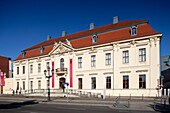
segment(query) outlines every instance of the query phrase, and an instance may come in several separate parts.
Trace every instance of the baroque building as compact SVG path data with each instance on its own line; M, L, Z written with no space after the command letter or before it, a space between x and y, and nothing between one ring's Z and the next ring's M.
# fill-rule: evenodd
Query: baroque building
M155 31L150 27L147 20L122 21L118 22L118 17L114 17L113 24L111 24L95 28L94 23L90 24L90 29L76 33L67 35L65 31L62 32L62 37L55 38L53 39L49 36L47 37L47 41L40 43L26 49L22 50L20 55L13 61L14 77L14 89L28 92L28 90L47 89L48 85L48 79L44 75L44 70L53 69L54 73L49 73L53 76L50 80L50 89L59 89L63 87L62 83L65 82L69 83L69 89L74 89L74 90L98 93L101 93L102 95L115 96L121 95L122 96L142 96L140 95L149 96L154 96L159 95L159 88L158 90L160 71L160 43L162 34Z

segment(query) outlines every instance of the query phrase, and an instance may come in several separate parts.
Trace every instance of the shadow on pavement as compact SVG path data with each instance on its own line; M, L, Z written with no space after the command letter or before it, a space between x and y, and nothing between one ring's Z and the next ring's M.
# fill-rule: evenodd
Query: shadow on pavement
M38 102L36 100L33 100L29 101L19 102L15 102L8 104L0 104L0 109L11 109L21 107L27 105L38 104Z
M148 106L152 108L156 111L158 111L162 113L165 113L169 112L170 113L170 106L168 105L161 104L157 103L154 107L154 104L151 104Z

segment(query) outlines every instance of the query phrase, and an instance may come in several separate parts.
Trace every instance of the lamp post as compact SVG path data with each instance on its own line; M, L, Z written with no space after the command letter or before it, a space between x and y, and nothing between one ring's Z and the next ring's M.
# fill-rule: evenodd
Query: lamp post
M54 72L54 69L51 70L52 75L50 75L50 67L47 67L47 70L44 70L44 74L47 79L48 77L48 101L50 101L50 79L52 76ZM47 74L47 72L48 72L48 73Z

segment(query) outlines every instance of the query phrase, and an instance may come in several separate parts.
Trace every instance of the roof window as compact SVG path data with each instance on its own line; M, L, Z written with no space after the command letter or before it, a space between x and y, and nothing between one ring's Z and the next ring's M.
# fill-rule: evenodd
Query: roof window
M131 36L137 35L137 26L132 26L131 29Z
M92 43L97 43L98 36L96 35L98 34L96 34L92 36Z
M40 50L40 54L43 54L44 50L44 49L41 45Z
M24 50L22 53L22 58L24 58L26 53Z

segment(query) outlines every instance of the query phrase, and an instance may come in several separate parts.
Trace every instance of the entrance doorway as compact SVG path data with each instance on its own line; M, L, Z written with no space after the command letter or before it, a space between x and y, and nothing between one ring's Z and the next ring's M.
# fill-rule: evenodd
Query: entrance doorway
M60 89L64 88L63 87L63 84L61 84L65 82L65 78L60 78L59 81Z

